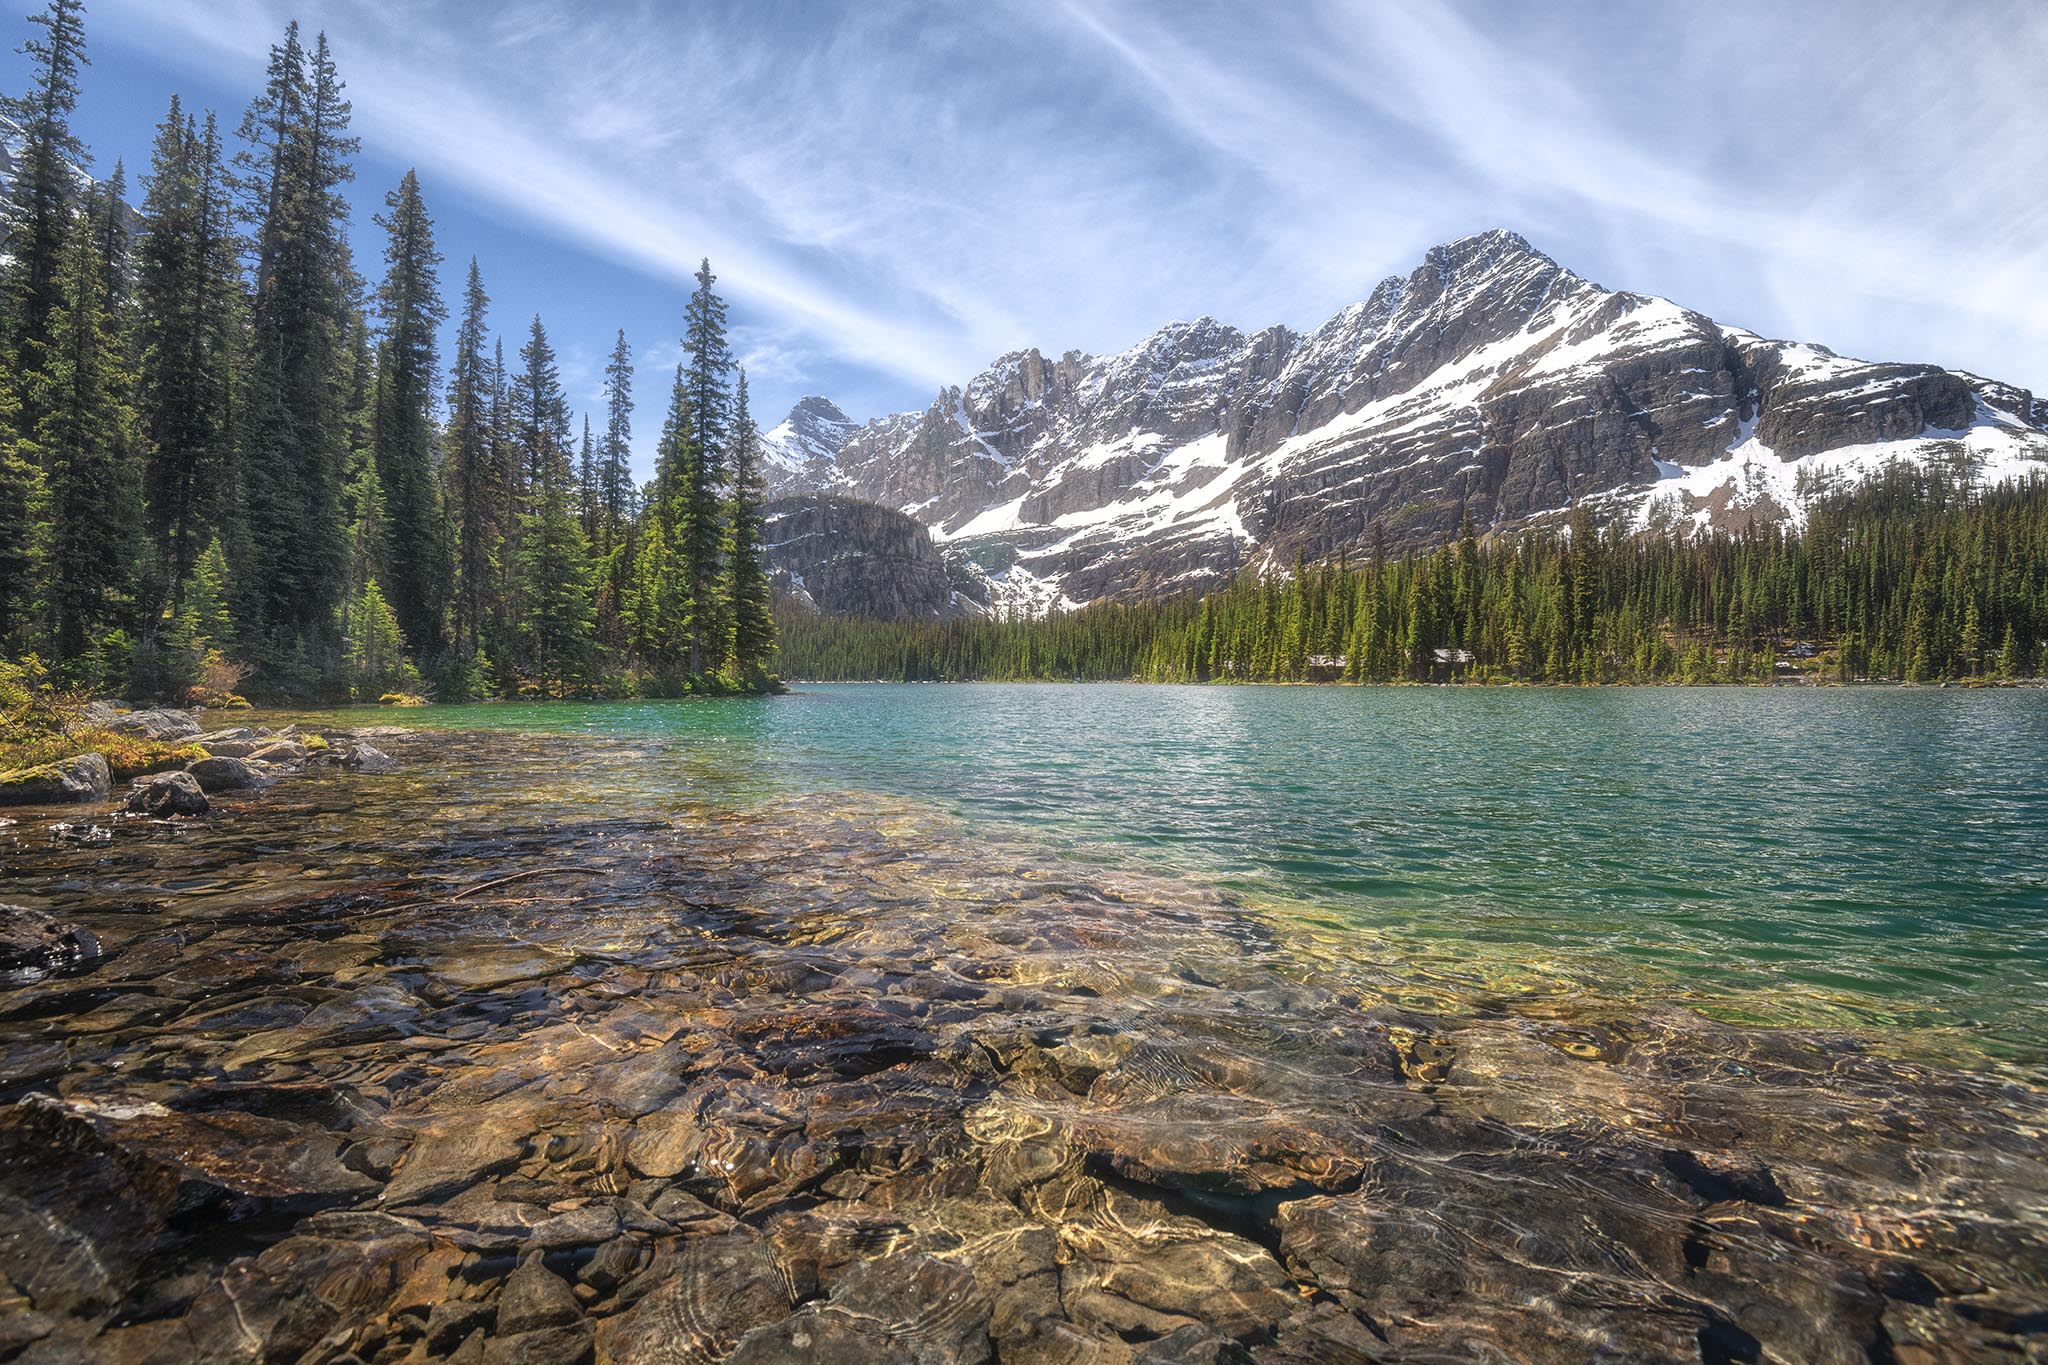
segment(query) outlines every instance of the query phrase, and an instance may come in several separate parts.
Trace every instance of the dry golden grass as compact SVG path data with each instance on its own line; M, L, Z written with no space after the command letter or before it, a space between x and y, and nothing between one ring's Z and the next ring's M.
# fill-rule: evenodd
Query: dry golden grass
M178 767L207 755L202 746L189 742L156 741L96 728L87 728L67 732L43 732L0 739L0 772L38 766L90 752L102 753L115 777L125 778Z

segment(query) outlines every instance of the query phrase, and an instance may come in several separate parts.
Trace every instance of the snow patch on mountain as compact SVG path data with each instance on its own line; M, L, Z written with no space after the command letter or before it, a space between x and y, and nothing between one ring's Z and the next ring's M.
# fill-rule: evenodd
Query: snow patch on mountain
M801 398L781 423L761 435L760 446L764 468L769 478L800 476L808 469L830 466L849 434L860 427L828 398L814 395Z
M1512 233L1497 230L1432 248L1421 265L1305 334L1277 327L1250 334L1208 317L1172 324L1113 356L1013 352L964 384L943 389L928 409L839 429L780 465L786 487L837 492L899 508L928 524L952 561L988 581L992 603L1047 606L1203 588L1249 566L1362 550L1379 539L1395 550L1438 545L1466 519L1496 532L1553 522L1574 506L1723 527L1800 520L1812 490L1896 459L1970 458L1988 483L2048 472L2048 407L2023 389L1927 366L1874 364L1724 326L1667 299L1609 290L1574 275Z

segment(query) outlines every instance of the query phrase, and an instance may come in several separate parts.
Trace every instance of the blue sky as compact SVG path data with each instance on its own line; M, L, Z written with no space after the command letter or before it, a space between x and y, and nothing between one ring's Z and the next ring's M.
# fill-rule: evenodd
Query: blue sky
M1011 348L1121 350L1165 321L1207 313L1242 326L1312 326L1443 239L1506 224L1590 279L1670 297L1729 322L1875 359L1929 360L2048 390L2048 5L1991 1L1672 5L1035 0L915 4L889 0L585 0L88 0L89 71L78 121L103 170L125 156L133 181L172 90L235 123L288 16L329 33L363 141L354 240L360 265L374 273L382 241L368 217L407 166L416 166L435 219L452 303L468 256L479 256L510 349L538 310L562 354L573 403L594 408L603 355L622 326L641 360L636 446L648 451L660 421L690 270L707 254L722 278L764 426L804 392L827 392L857 418L917 406Z

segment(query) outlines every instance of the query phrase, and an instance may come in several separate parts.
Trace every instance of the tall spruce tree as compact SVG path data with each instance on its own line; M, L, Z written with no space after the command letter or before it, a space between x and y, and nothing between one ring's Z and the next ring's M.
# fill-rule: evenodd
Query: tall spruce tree
M726 651L728 671L742 683L755 683L766 673L775 642L770 590L762 549L762 505L765 488L760 473L757 434L750 414L746 378L743 369L738 377L734 408L731 469L732 497L726 522L724 591L729 629Z
M433 404L437 370L436 337L447 312L439 293L439 257L415 173L409 169L398 187L386 196L386 212L376 219L386 231L385 275L377 295L383 330L378 349L374 449L387 509L390 599L404 637L414 654L425 658L442 644L448 587L447 553L435 479Z
M605 429L599 441L593 493L597 519L593 547L598 567L597 598L597 628L600 641L611 649L623 648L627 642L626 618L634 571L634 538L629 520L633 513L634 491L630 468L632 393L632 357L624 332L620 329L606 366L603 387L606 411Z
M142 211L143 227L135 252L139 318L139 405L147 458L145 482L156 560L155 577L174 614L182 609L183 588L199 554L218 530L231 455L233 380L241 301L236 241L215 119L209 112L202 129L173 96L169 112L159 128Z
M344 231L347 207L340 190L354 175L349 161L358 144L347 132L350 113L323 34L308 57L294 23L272 51L266 87L245 116L241 135L249 146L238 159L257 224L250 366L242 455L249 561L243 575L256 618L277 650L318 652L336 626L341 594L340 492L347 460L345 369L355 282Z
M53 316L37 404L42 413L35 436L47 474L51 532L46 566L52 644L58 658L76 664L97 642L100 632L124 616L131 584L128 550L136 527L135 420L126 398L133 378L122 365L98 234L84 222L73 225L57 280L58 309Z
M586 412L583 416L581 439L579 449L576 497L579 519L588 541L595 543L600 517L600 506L596 490L597 477L594 445L589 416Z
M527 506L521 517L522 664L547 691L580 678L586 662L593 622L588 548L575 512L569 424L554 355L538 315L520 355L523 365L515 391L516 429L524 464L531 474Z
M632 646L637 655L659 674L672 674L691 663L692 624L698 619L699 583L692 575L689 549L691 477L701 467L691 420L687 370L677 366L662 434L657 447L655 475L647 490L634 569L629 627Z
M633 494L630 461L633 368L631 351L622 328L618 333L605 370L604 389L606 421L598 469L598 489L601 512L600 549L608 554L625 522Z
M0 259L0 442L0 650L19 652L31 642L43 602L44 553L49 532L40 427L52 381L46 372L52 323L60 303L58 277L65 260L66 234L74 222L77 185L73 169L86 163L85 149L70 127L81 67L86 65L81 0L52 0L44 13L28 19L38 30L21 48L31 60L30 84L23 96L0 99L0 110L21 132L6 208L4 259Z
M490 358L484 350L489 302L477 260L471 258L457 333L447 401L446 454L449 495L455 507L455 638L457 649L474 658L482 647L486 609L497 578L503 506L493 469L492 410L494 391Z
M47 532L45 485L36 444L18 433L19 404L13 392L0 385L0 657L20 655L28 650L37 618L42 563Z
M503 338L495 339L491 370L491 396L489 426L491 492L496 504L500 537L496 578L489 606L488 649L500 663L510 664L519 626L519 550L522 533L520 519L525 503L523 460L514 432L514 410L509 369L505 358Z
M74 224L78 189L75 171L87 163L86 150L69 125L77 100L79 71L85 64L82 0L51 0L45 12L28 18L39 31L20 50L31 59L30 87L25 94L0 100L0 111L20 128L20 153L12 174L6 226L6 262L0 273L0 303L4 303L5 355L14 383L22 431L33 433L40 419L42 353L50 338L53 315L60 304L58 277L65 262L65 236Z
M697 286L686 309L684 399L692 440L686 445L678 526L684 573L688 581L686 630L688 671L695 676L720 667L727 636L720 559L723 540L723 486L732 425L731 371L734 367L726 337L726 305L712 288L715 278L706 258L695 275Z

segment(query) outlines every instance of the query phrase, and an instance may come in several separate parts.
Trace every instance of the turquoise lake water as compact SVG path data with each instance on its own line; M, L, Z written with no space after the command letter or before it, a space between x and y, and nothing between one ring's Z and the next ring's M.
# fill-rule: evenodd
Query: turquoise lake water
M1517 690L1008 685L811 685L776 699L432 708L378 716L405 725L590 735L647 745L647 762L600 797L639 814L690 799L771 799L777 791L862 790L935 803L993 845L1173 871L1294 922L1325 954L1394 965L1410 977L1685 1003L1735 1017L1947 1032L2038 1061L2048 1030L2048 695L2037 691L1671 689Z

